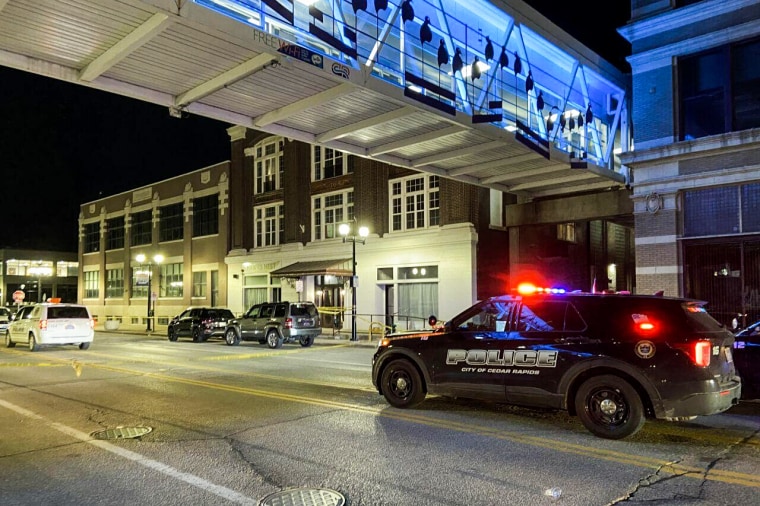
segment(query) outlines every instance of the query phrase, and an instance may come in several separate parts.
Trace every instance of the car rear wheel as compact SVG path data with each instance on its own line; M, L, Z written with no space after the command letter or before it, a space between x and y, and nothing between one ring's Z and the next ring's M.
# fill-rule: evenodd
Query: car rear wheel
M240 344L240 340L239 336L236 331L232 328L227 329L224 336L226 344L231 346Z
M15 343L11 340L10 333L7 331L6 330L5 337L5 344L7 348L11 348L15 347Z
M312 336L301 336L299 340L302 347L307 347L311 346L314 342L314 337Z
M28 346L30 351L35 352L39 350L39 346L37 343L34 335L30 333L29 337Z
M423 382L421 377L414 365L407 360L403 359L399 359L393 361L387 365L383 371L381 379L381 390L388 403L397 408L407 408L415 406L424 400L426 394Z
M619 377L611 375L604 375L588 379L581 385L575 399L575 405L576 411L584 426L596 436L608 439L621 439L632 435L639 431L645 422L645 416L643 402L634 388L626 381Z
M177 341L177 336L176 331L174 328L170 328L168 331L168 340L173 342Z
M82 350L87 350L90 346L90 342L83 342L79 344L79 349Z
M266 336L266 340L269 347L273 349L276 349L281 347L283 343L283 339L282 339L276 329L272 329L267 332Z

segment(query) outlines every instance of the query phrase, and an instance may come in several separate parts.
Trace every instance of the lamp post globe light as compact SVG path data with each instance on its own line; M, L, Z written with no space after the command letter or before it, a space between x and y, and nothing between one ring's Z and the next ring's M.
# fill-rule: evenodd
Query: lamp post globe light
M343 242L352 242L352 276L351 283L352 301L351 316L352 322L351 337L351 341L358 341L356 321L357 292L356 294L357 283L356 268L357 264L356 259L356 242L364 244L369 233L367 226L362 226L357 229L346 222L339 226L339 233L343 238ZM355 220L353 225L356 225Z
M146 331L151 332L151 323L152 313L151 309L152 291L152 278L153 262L158 265L164 261L164 256L160 254L154 255L152 262L147 260L146 255L141 253L135 256L135 259L138 263L140 267L140 271L138 271L135 282L137 286L147 286L147 318ZM144 264L147 268L147 270L143 270Z

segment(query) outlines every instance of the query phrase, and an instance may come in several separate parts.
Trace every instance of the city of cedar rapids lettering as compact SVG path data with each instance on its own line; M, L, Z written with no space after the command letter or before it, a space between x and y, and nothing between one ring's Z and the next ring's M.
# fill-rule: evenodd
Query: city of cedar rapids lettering
M524 374L539 374L538 370L530 368L543 367L549 367L553 368L557 366L558 351L541 350L537 351L531 350L488 350L474 349L470 350L458 349L449 349L447 352L446 365L456 365L463 363L469 366L481 366L479 367L464 367L461 372L478 372ZM487 368L490 366L503 366L500 368ZM528 368L526 369L512 369L514 368ZM510 367L509 369L503 367Z

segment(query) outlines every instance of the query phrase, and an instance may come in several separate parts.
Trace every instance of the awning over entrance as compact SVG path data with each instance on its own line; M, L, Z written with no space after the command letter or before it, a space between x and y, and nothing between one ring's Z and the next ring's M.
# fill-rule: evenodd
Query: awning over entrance
M340 259L336 260L328 260L297 262L270 272L271 276L276 276L292 278L298 278L303 276L318 275L351 276L352 272L350 267L351 259Z

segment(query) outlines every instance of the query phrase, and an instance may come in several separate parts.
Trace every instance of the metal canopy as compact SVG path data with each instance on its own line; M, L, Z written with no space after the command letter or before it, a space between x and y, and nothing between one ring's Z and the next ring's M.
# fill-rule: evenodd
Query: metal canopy
M268 23L262 30L199 4L185 0L0 0L0 64L165 106L168 114L179 117L188 112L310 143L317 143L353 154L523 196L528 199L605 189L625 185L626 177L609 162L601 166L588 159L572 160L573 153L554 140L548 119L535 108L535 90L526 100L534 105L525 107L540 119L534 131L528 128L522 130L475 120L455 99L456 111L447 114L427 97L414 96L407 88L381 78L382 69L328 48L324 55L292 41L294 36ZM536 34L526 28L520 38L526 59L530 57ZM454 71L451 88L468 96L467 79L457 79ZM622 103L616 103L617 111L607 111L607 122L618 124ZM616 136L625 137L613 129L606 133L610 150ZM401 17L390 8L387 17L387 26ZM578 65L569 65L568 75L576 76ZM394 37L393 30L382 34L379 26L377 36ZM572 99L573 89L567 89L567 100Z
M270 272L271 276L275 276L297 278L304 276L323 275L331 275L348 277L352 275L352 271L350 267L351 259L330 260L310 261L297 262Z

